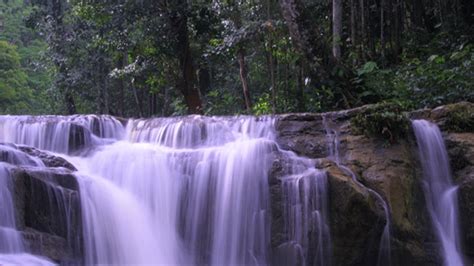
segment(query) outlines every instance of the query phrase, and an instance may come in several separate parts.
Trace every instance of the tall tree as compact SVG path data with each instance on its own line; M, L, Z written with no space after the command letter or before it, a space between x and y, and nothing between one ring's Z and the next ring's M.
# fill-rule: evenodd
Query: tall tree
M183 95L188 108L188 113L203 113L200 93L196 81L196 70L194 64L192 52L190 48L190 43L188 33L188 18L187 14L188 10L188 0L176 0L171 6L171 10L169 19L176 35L176 53L179 57L179 61L182 80L178 80L178 87Z
M334 60L339 61L341 57L341 53L342 23L342 0L333 0L332 3L332 14L333 36L333 45L332 49Z

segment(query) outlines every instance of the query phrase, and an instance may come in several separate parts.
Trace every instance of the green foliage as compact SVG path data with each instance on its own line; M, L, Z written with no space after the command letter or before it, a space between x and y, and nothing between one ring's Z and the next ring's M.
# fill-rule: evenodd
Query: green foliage
M270 96L266 93L262 95L254 105L253 108L252 112L256 115L262 115L271 114L272 111L270 101Z
M398 79L405 79L406 85L409 89L414 101L419 102L419 107L432 107L443 104L451 103L462 100L474 101L474 92L473 88L474 80L474 47L471 45L460 45L457 49L441 54L437 54L431 55L423 61L412 59L402 68L398 72Z
M32 96L30 89L28 88L27 77L20 64L20 57L15 46L4 41L0 41L0 106L2 106L0 110L1 113L27 113L31 110L28 102Z
M222 89L216 90L218 89L213 89L207 93L206 98L205 111L204 113L208 115L230 115L238 113L240 110L240 106L235 107L236 103L235 104L236 96L230 90Z
M0 39L16 46L5 53L10 57L19 57L19 65L14 63L15 70L13 75L8 77L10 84L15 84L16 96L10 99L4 107L2 111L14 114L23 113L37 114L46 113L54 113L54 100L51 96L51 79L52 71L45 58L45 53L47 49L47 45L42 36L37 32L27 27L24 19L30 15L34 8L26 4L21 0L11 0L9 1L0 1L0 21L3 22L3 28L0 28ZM12 62L3 57L0 62L11 65ZM2 84L4 88L8 85Z
M382 2L375 1L365 13L357 11L355 25L350 25L350 5L343 6L343 33L340 42L342 54L336 63L331 53L332 37L331 2L303 0L294 2L290 9L295 9L293 21L285 16L285 4L279 1L211 1L171 1L160 3L156 1L55 1L53 5L44 0L0 0L0 19L4 22L0 34L0 39L16 46L19 62L14 75L8 76L11 89L1 92L10 112L24 112L14 106L19 106L18 95L25 97L24 104L34 113L92 112L131 116L178 115L187 113L182 83L190 84L199 89L204 114L225 115L245 113L237 52L243 51L248 85L253 106L252 113L259 114L290 112L319 112L359 106L370 103L394 102L403 110L434 106L463 100L474 101L474 54L472 22L459 18L443 17L438 7L427 7L423 25L415 25L408 6L391 9L392 2L385 2L385 11L394 15L405 15L405 21L393 20L386 13L384 26L385 38L382 43L379 13ZM381 134L380 129L386 128L383 134L398 134L392 125L383 125L382 120L397 121L396 112L381 110L379 116L380 123L367 130ZM193 61L187 80L183 80L183 59ZM183 58L179 48L183 42L189 43L189 58ZM186 41L176 33L177 26L185 22ZM11 64L9 51L0 64ZM397 36L400 25L404 27L403 36ZM361 16L365 16L365 27L361 25ZM354 28L356 40L351 40ZM72 102L75 106L69 110Z
M474 101L474 90L472 89L474 82L474 50L472 45L461 45L451 51L446 51L442 54L434 54L426 56L424 60L417 57L411 58L405 58L402 64L396 67L387 69L380 69L375 62L369 61L357 70L357 75L353 82L361 91L358 95L361 103L375 103L384 100L395 100L412 109L416 108L431 107L464 100L470 101Z
M403 111L403 107L396 103L390 103L386 102L386 103L377 104L368 108L351 119L351 129L354 134L363 134L367 136L382 138L392 144L406 137L410 129L410 122L409 120Z

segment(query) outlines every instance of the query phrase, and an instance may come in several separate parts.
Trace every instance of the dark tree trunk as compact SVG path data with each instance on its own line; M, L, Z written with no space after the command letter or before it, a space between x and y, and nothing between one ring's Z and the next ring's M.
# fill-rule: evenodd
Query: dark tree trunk
M296 76L297 78L298 93L297 94L298 107L298 111L302 112L306 111L304 93L305 82L304 81L304 66L302 62L298 62L296 67L298 72Z
M244 100L245 106L247 111L251 112L252 105L249 90L247 78L247 71L245 61L245 52L243 48L240 48L237 53L237 57L239 65L240 73L240 78L242 85Z
M324 41L321 41L321 34L318 27L313 25L309 27L311 23L310 19L311 13L306 9L301 0L280 0L280 9L288 27L289 32L296 50L305 57L305 59L310 67L312 77L316 78L320 82L325 80L328 75L327 70L320 65L320 57L317 52L324 54L330 52Z
M119 108L121 117L122 116L124 116L125 112L125 93L126 83L124 79L125 78L120 78L118 82L119 82L119 100L120 108ZM122 55L119 60L119 68L122 69L128 64L128 56L127 52L122 52Z
M385 26L385 0L380 0L380 38L381 50L381 54L382 58L385 58Z
M336 61L339 61L341 56L341 49L342 27L342 0L333 0L332 3L332 15L333 37L333 46L332 50L333 56Z
M67 91L65 93L65 98L66 108L69 115L72 115L77 113L77 112L74 99L71 92Z
M176 9L174 13L170 18L174 33L176 34L177 40L175 47L179 59L179 63L181 71L181 79L177 85L184 97L188 109L188 113L197 114L202 113L202 105L199 90L196 85L196 73L190 48L187 25L187 15L183 13L187 11L187 0L176 0Z
M272 113L276 113L276 92L277 88L275 78L274 62L273 53L273 25L271 25L272 18L271 13L271 0L267 0L267 19L270 25L272 26L268 27L269 34L268 55L268 68L270 75L271 90L272 100ZM278 66L277 64L277 68L278 70Z
M199 88L201 95L205 95L209 90L211 86L211 80L209 70L206 66L199 68L198 74Z
M351 7L350 12L350 21L351 39L351 43L353 47L351 48L355 49L357 45L356 42L356 33L357 35L356 28L356 11L355 0L351 0L350 3Z

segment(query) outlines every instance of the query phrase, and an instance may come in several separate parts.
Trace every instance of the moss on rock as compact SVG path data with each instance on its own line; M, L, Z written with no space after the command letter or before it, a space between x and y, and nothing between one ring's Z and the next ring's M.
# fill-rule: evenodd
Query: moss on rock
M396 143L401 139L406 138L410 129L410 122L407 116L403 111L403 108L397 104L391 103L381 103L369 108L364 112L361 112L351 119L351 127L352 133L359 135L363 134L369 137L381 138L386 140L391 144Z

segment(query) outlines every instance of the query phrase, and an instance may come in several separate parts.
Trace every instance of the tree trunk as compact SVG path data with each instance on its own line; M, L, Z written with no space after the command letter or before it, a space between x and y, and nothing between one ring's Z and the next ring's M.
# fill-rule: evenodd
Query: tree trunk
M271 87L272 101L272 114L276 113L276 89L277 89L275 80L274 69L273 47L273 26L271 23L271 1L267 0L267 18L271 26L268 28L269 34L269 43L268 56L268 60L270 76Z
M242 85L244 99L246 110L250 112L252 107L247 78L247 71L245 61L245 52L243 48L239 48L239 49L237 53L237 57L239 65L240 73L240 78Z
M360 26L360 46L362 59L365 60L365 52L366 34L365 15L366 10L365 9L364 0L359 0L360 16L361 21Z
M381 53L382 59L386 58L385 57L385 31L384 33L385 27L384 29L385 19L384 13L385 5L385 0L380 0L380 35Z
M297 63L297 70L298 72L296 76L297 77L298 95L297 99L298 101L298 109L300 112L304 112L306 108L305 109L304 89L305 85L304 78L304 67L303 62L299 61L301 62Z
M350 14L350 20L351 38L351 43L353 47L353 49L357 46L356 41L356 19L356 11L355 0L351 0L350 5L351 5Z
M176 46L176 52L179 56L179 63L181 71L181 79L178 83L177 86L183 94L188 109L188 113L197 114L202 113L202 105L199 90L196 85L196 72L193 63L193 59L190 48L187 25L187 15L183 13L187 8L187 0L177 0L175 4L176 9L173 15L170 16L172 26L177 38Z
M341 49L342 27L342 0L333 0L332 3L332 15L333 37L333 45L332 50L334 59L339 62L341 55Z
M270 42L269 46L270 46L268 53L267 51L268 57L268 69L270 76L271 91L272 101L272 113L275 113L276 111L276 86L275 77L274 62L272 48L272 42L270 39L269 43Z
M77 113L77 112L75 104L74 99L71 92L67 90L65 93L65 99L67 111L69 115L72 115Z
M304 56L306 61L309 65L310 73L316 82L323 82L329 75L325 68L321 66L320 59L320 55L330 51L325 42L321 40L322 33L319 31L319 27L307 26L312 24L311 12L308 11L301 0L280 0L280 7L282 15L286 22L294 47L300 54Z
M124 79L125 78L120 78L119 81L120 99L119 98L120 108L120 115L123 116L124 116L125 112L125 93L126 83ZM119 58L119 63L120 69L123 69L128 63L128 56L127 52L122 52L122 55L120 59Z
M431 24L425 13L425 9L422 0L413 0L412 12L411 16L412 22L417 29L431 29Z
M108 84L108 72L103 63L102 65L103 75L102 80L103 78L103 83L101 87L103 98L103 105L104 109L103 110L105 114L109 114L110 112L108 97Z

